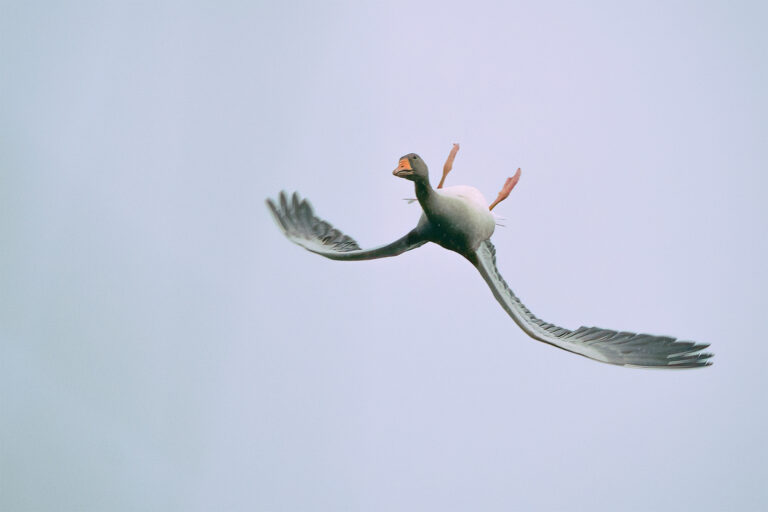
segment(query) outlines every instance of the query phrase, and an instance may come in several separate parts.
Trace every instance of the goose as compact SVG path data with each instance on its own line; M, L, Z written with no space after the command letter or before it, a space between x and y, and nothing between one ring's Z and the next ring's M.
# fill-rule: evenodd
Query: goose
M480 190L469 186L442 187L459 148L455 143L444 166L442 179L436 189L430 185L428 166L418 154L410 153L400 158L393 175L414 182L416 197L423 211L415 228L392 243L371 249L363 250L354 239L336 229L329 223L316 216L308 200L301 198L295 191L290 197L282 190L277 200L267 199L266 203L280 229L289 240L309 251L333 260L352 261L393 257L431 242L457 253L474 265L503 309L526 334L536 340L600 362L627 367L674 369L697 368L711 365L712 354L703 351L709 344L681 341L673 337L636 333L584 326L573 331L544 321L536 317L511 290L497 269L495 248L490 240L495 228L495 221L491 210L508 196L520 178L521 169L506 181L494 202L488 205Z

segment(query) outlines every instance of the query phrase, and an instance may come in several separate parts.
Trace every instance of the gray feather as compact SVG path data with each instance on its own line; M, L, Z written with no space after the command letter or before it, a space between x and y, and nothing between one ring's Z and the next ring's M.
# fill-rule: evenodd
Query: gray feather
M334 260L364 260L395 256L422 245L426 242L420 232L414 230L392 243L371 250L363 250L354 239L335 228L328 222L315 216L313 209L308 200L300 198L298 194L294 192L290 198L282 190L277 201L267 198L266 203L281 230L288 239L310 251Z
M481 244L476 253L475 264L501 305L522 329L533 338L555 346L602 362L624 366L666 368L693 368L711 365L709 359L713 355L702 351L710 345L688 341L679 341L672 337L617 331L595 327L580 327L573 331L544 322L533 315L530 311L511 290L498 271L496 264L495 246L488 240Z

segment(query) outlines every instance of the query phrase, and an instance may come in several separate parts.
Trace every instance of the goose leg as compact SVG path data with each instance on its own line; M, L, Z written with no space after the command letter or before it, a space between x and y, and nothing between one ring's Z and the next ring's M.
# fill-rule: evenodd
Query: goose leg
M515 186L519 180L521 174L521 170L519 167L513 177L509 177L505 182L495 201L489 206L489 210L491 210L499 203L508 197L510 193Z
M438 189L442 188L446 177L451 170L454 159L459 148L459 143L454 143L452 148L446 161L444 165L442 177L437 187Z

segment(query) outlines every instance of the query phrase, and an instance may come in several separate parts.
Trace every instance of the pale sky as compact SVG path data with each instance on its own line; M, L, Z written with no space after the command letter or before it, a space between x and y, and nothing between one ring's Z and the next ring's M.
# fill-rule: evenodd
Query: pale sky
M763 2L347 2L4 2L0 14L0 511L207 510L258 511L763 510L768 508L768 411L765 340L768 125L767 5ZM535 315L568 328L586 325L670 335L712 344L714 367L680 372L633 370L601 364L532 341L502 311L474 267L433 244L393 259L348 263L325 260L286 241L263 203L284 188L311 198L317 213L366 247L394 241L414 226L419 214L411 184L390 175L401 155L416 151L429 163L435 183L453 141L462 144L448 183L477 186L490 200L518 166L523 176L509 199L495 210L507 219L494 235L500 272Z

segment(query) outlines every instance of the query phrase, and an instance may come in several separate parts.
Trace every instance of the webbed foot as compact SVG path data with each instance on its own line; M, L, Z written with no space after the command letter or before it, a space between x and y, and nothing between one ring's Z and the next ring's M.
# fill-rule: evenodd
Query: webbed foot
M489 210L491 210L499 203L504 200L508 197L512 190L518 182L521 174L521 170L519 167L513 177L509 177L505 182L495 201L489 206Z
M449 172L451 171L454 159L459 149L459 143L454 143L452 148L446 161L444 165L442 177L437 187L438 189L442 188L445 180Z

